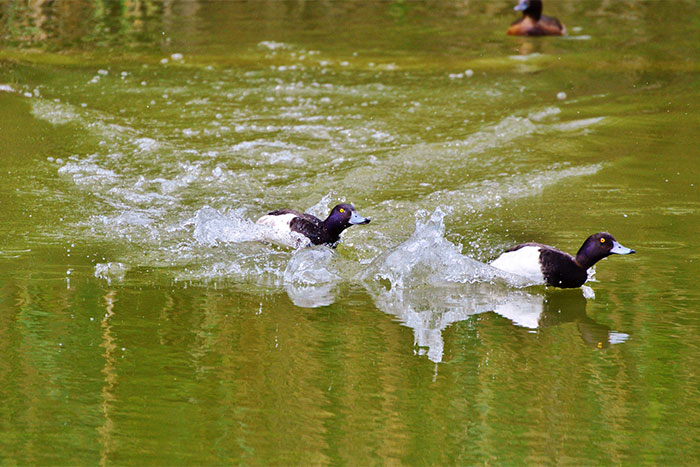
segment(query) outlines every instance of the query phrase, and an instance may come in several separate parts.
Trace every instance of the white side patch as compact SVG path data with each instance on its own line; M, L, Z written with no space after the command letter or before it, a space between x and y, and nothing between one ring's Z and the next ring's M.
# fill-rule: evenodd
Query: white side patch
M261 225L266 227L268 231L264 233L264 240L274 243L293 248L297 248L310 245L310 240L303 235L296 232L292 232L290 222L297 216L292 213L279 215L264 215L256 221L256 225Z
M273 215L265 215L260 218L256 221L256 224L268 226L278 231L287 233L291 232L291 222L296 216L290 213L291 214Z
M537 282L541 283L545 282L540 263L540 247L534 246L527 246L511 252L506 252L490 263L491 266L507 272L525 277Z

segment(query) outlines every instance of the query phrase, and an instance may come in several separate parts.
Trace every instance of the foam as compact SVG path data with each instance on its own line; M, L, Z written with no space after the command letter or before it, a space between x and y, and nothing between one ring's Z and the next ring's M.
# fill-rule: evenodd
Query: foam
M462 253L462 247L445 237L445 215L478 214L512 200L534 195L565 179L595 174L602 165L550 164L534 171L507 154L521 139L544 133L554 134L585 129L599 123L603 117L561 122L559 107L536 108L526 116L513 114L479 125L475 131L455 141L423 143L418 136L396 133L384 121L369 122L354 108L377 106L403 91L380 83L353 85L308 82L296 64L243 76L250 88L190 95L179 83L157 90L154 100L177 95L186 106L180 123L138 120L35 97L31 102L33 115L55 125L76 124L101 140L97 152L54 161L60 175L89 195L94 204L88 207L81 233L95 238L128 239L121 257L95 270L109 281L116 264L165 268L176 280L211 281L242 279L282 285L297 306L324 306L332 303L341 284L362 282L369 291L388 285L393 297L382 297L382 303L393 300L428 314L416 321L438 319L443 323L478 312L504 288L517 296L530 282L505 274ZM323 219L331 207L346 197L362 212L369 207L377 220L370 229L349 229L336 253L324 247L297 249L309 242L300 236L290 250L271 245L273 232L253 222L272 203L281 208L300 201L315 204L307 211ZM459 289L443 304L440 318L410 297L410 290L421 289L426 297L446 287ZM439 178L446 168L455 172L484 167L487 171L470 178L453 177L433 190L424 173ZM258 44L266 56L280 52L297 61L307 54L288 44L266 41ZM484 299L464 307L466 288L485 284L494 289L475 294ZM373 190L397 193L375 206L362 201L372 198ZM229 141L214 139L225 126L236 130ZM432 104L427 100L410 104L421 112L432 112ZM264 108L253 111L246 106L244 99L260 99ZM421 180L420 193L402 185L406 179ZM107 77L93 84L98 88L114 85ZM138 86L121 92L150 92L150 88ZM416 217L414 233L406 240L403 233L411 231L414 212ZM534 320L524 317L513 321L532 324ZM220 80L208 84L220 91ZM502 93L494 86L486 93Z
M590 165L572 167L557 165L553 165L544 170L536 171L524 174L517 174L506 176L499 180L486 180L470 183L457 190L439 190L429 194L428 199L436 203L449 206L456 210L470 210L475 211L500 206L504 201L518 199L539 194L546 188L559 183L566 179L592 175L601 170L603 164L588 164Z
M417 213L416 228L411 237L396 247L378 256L362 275L363 280L389 281L391 287L400 289L428 285L443 285L447 283L464 283L491 282L495 280L503 280L515 287L523 287L534 284L526 279L504 272L461 254L461 248L447 240L444 235L444 220L445 214L441 208L437 208L430 216L424 211Z
M193 237L197 242L209 245L214 245L218 243L235 243L255 241L264 238L264 229L260 226L246 219L242 215L243 209L239 209L224 213L208 206L205 206L197 210L193 218L194 230Z
M91 156L86 159L81 161L70 161L58 169L58 173L62 175L70 176L76 185L86 185L93 186L98 185L103 186L116 184L120 177L112 170L104 168L92 161Z
M34 117L48 122L55 125L61 125L79 121L80 117L75 107L69 104L59 103L41 99L36 99L32 101L31 112Z
M325 246L315 246L295 251L289 261L283 275L285 282L306 285L314 285L339 282L341 279L340 275L332 270L333 250Z

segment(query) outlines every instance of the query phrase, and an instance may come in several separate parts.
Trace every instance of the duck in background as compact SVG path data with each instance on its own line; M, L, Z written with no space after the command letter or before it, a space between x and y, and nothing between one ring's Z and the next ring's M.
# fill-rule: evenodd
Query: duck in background
M553 247L537 243L526 243L518 245L509 249L492 262L491 266L510 273L526 277L547 285L562 288L574 288L582 286L588 278L588 269L600 260L613 254L625 255L635 253L635 251L620 244L608 233L602 232L589 236L574 257Z
M300 234L308 239L308 243L315 245L325 244L334 248L340 239L340 235L344 230L352 225L368 224L371 220L360 215L352 205L343 203L335 206L327 218L323 221L313 215L290 209L283 209L270 212L257 220L255 224L264 225L270 227L280 236L284 244L296 247L303 246L292 239L292 233Z
M523 12L523 17L519 20L511 24L506 34L510 35L541 36L550 35L562 36L566 34L566 30L564 26L558 19L548 16L542 15L542 0L520 0L517 6L514 7L514 10Z

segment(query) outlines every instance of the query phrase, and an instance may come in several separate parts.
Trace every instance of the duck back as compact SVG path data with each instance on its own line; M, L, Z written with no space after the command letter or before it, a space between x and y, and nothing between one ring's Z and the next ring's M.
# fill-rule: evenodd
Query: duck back
M559 36L567 34L564 26L560 21L553 17L542 15L537 21L531 17L525 16L512 24L507 31L507 35L536 36L545 36L550 35Z

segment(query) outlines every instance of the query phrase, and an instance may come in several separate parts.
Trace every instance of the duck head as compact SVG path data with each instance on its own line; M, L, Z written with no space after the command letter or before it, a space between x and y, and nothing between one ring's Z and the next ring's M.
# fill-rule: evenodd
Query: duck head
M513 9L517 11L522 11L524 16L528 16L536 20L540 19L542 12L542 4L541 0L520 0L518 4Z
M583 268L588 269L600 260L613 254L627 255L635 253L635 251L622 245L616 241L612 235L606 232L602 232L589 236L579 250L575 258L577 263Z
M329 232L340 232L352 225L368 224L371 219L361 216L351 204L342 203L335 206L327 218L324 222L324 225Z

